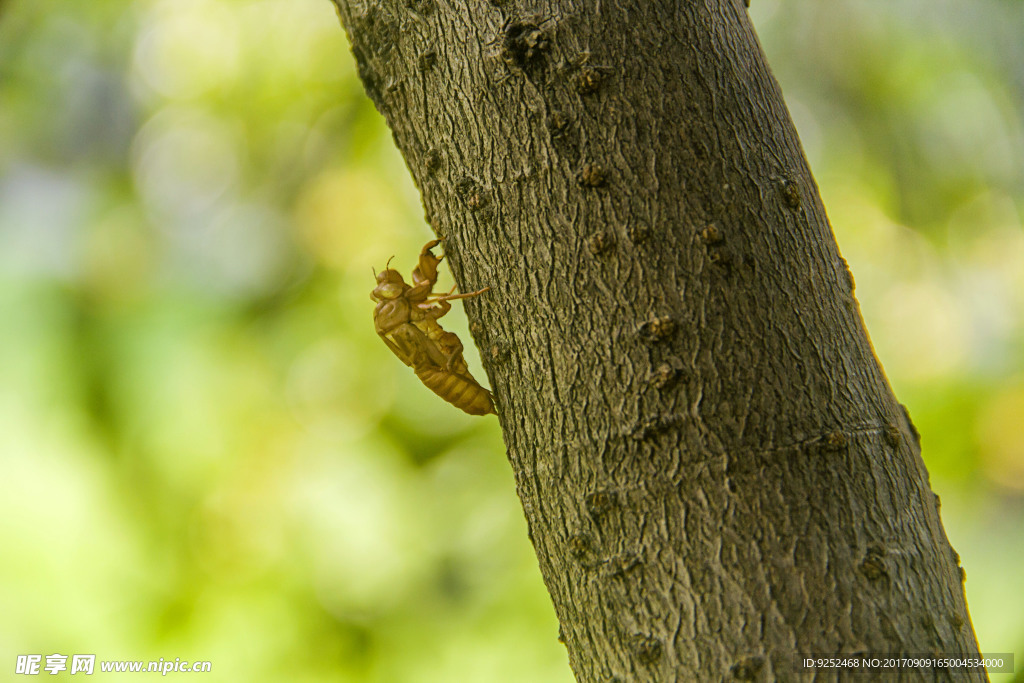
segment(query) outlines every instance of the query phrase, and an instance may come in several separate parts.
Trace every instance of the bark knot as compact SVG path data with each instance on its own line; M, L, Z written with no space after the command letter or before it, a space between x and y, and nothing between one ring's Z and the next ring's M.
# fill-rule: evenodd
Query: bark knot
M754 680L764 664L764 658L758 655L746 656L730 668L730 672L733 678L742 681L749 681Z
M573 84L577 92L582 95L595 94L604 80L604 76L599 68L588 65L583 65L576 73L573 77Z
M601 517L611 510L616 505L616 495L613 490L599 489L586 495L584 502L587 511L592 517L597 518Z
M638 662L644 665L650 665L655 663L662 656L663 650L662 643L655 637L648 635L638 634L634 636L634 649Z
M582 166L578 174L578 181L581 186L586 187L599 187L604 186L607 182L608 172L602 164L595 162L588 162Z
M704 242L709 245L713 245L721 243L724 239L715 223L707 225L701 232L701 237Z
M679 371L667 363L661 363L652 374L650 379L653 385L659 389L664 389L672 385L679 377Z
M613 234L607 231L601 231L592 236L588 241L588 249L595 255L601 255L609 252L615 247L615 238Z
M670 316L661 316L648 320L641 324L638 330L639 334L643 340L649 343L655 343L663 341L673 335L677 329L677 322Z
M796 182L790 178L786 177L778 180L778 186L780 195L785 205L789 208L795 210L800 208L802 203L800 189Z
M503 27L503 49L506 60L523 70L527 71L542 64L544 55L549 47L549 39L539 25L530 21L508 21Z
M884 547L878 544L873 544L866 550L865 559L861 562L860 569L861 573L870 581L877 581L888 576L884 560L885 552Z

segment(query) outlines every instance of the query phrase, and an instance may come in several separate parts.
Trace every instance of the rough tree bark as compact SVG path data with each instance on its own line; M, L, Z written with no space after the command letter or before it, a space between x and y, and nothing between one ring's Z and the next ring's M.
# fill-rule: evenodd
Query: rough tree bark
M553 600L572 668L579 681L793 680L801 677L794 653L977 653L957 559L943 531L913 426L894 397L865 333L848 268L839 251L785 105L740 0L552 0L455 3L450 0L335 0L367 92L388 121L463 291L491 286L490 294L465 304L494 391L504 437L543 576ZM984 680L984 674L949 671L935 679ZM932 671L902 672L904 677L933 679Z

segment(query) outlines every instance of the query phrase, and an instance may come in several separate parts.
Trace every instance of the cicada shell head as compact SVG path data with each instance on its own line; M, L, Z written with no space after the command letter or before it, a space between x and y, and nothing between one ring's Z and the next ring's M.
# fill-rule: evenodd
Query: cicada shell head
M408 287L401 275L398 271L391 269L386 269L376 275L376 279L377 285L372 292L371 296L374 300L379 301L392 300L401 297Z

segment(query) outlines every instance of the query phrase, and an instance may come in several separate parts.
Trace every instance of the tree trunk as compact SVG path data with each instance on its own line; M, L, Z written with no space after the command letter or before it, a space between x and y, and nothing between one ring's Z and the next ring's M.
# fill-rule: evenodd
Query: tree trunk
M977 653L956 555L945 537L913 427L888 385L864 328L848 273L783 101L740 0L622 0L548 0L526 9L511 1L458 3L445 0L336 0L367 92L392 129L463 292L490 285L490 293L465 304L495 396L501 426L544 579L553 600L572 668L579 681L793 680L801 675L796 653ZM905 679L985 680L983 671L901 671Z

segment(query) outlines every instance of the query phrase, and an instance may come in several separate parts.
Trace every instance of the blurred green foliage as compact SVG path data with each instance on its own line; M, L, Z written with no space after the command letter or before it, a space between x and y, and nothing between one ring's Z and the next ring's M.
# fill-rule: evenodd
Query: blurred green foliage
M216 680L461 681L570 681L555 622L529 543L495 420L469 418L436 399L376 340L371 323L371 270L393 255L407 269L428 234L415 190L382 122L363 94L332 6L327 0L7 0L0 9L0 580L0 667L13 667L16 653L96 653L100 659L211 659ZM791 107L843 249L858 280L858 296L881 360L923 434L924 452L951 539L963 557L972 612L983 650L1012 651L1024 637L1024 278L1024 3L1005 0L794 3L755 0L752 15Z

